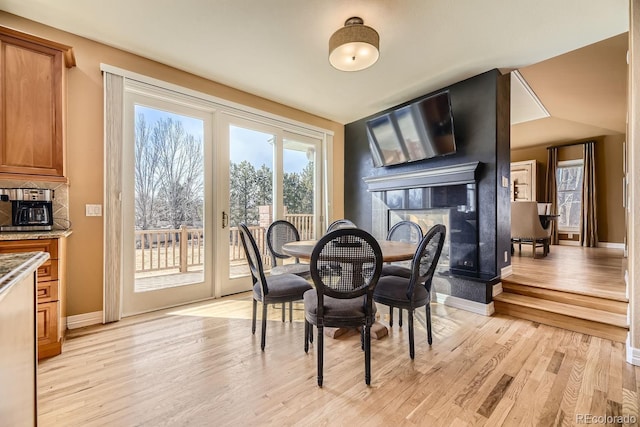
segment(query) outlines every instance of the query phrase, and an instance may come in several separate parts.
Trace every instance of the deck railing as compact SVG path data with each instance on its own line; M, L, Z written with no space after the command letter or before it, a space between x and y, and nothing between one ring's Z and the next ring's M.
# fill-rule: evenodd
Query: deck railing
M284 219L290 222L295 226L298 231L300 235L301 240L309 240L314 239L314 214L285 214Z
M204 241L202 228L195 228L189 229L184 225L177 229L135 230L136 252L136 273L143 272L177 269L181 272L189 272L189 267L203 265L203 249Z
M204 237L202 228L188 228L184 225L177 229L135 230L136 254L136 273L177 269L180 272L194 271L193 267L202 266L204 258ZM308 240L314 238L313 215L307 214L287 214L284 218L295 225L299 232L301 240ZM235 227L229 227L229 262L241 263L246 260L240 237L239 229ZM260 251L265 269L270 269L271 261L266 242L266 228L259 226L250 226L249 229L255 240Z
M255 240L262 257L262 261L265 268L270 268L271 264L271 260L266 242L266 230L264 227L256 226L248 226L250 231ZM238 227L230 227L229 231L230 233L230 244L229 257L230 261L237 261L246 260L246 256L242 244L240 236L240 232Z

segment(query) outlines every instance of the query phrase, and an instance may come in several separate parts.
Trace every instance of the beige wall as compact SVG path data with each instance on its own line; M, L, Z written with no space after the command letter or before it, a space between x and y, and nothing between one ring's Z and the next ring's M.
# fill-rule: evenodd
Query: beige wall
M67 72L67 116L66 137L67 175L69 179L69 200L70 218L73 224L73 233L68 242L67 316L102 311L103 222L101 217L85 217L85 204L103 204L103 86L99 63L104 63L192 89L221 98L329 130L334 131L333 159L329 160L333 168L333 205L330 219L343 217L343 180L344 126L336 123L196 76L90 40L5 13L0 11L0 25L9 27L72 46L76 57L77 66Z
M598 218L598 237L600 242L623 243L626 232L622 192L623 166L623 144L625 140L625 135L615 135L587 139L596 141L597 206ZM545 197L545 179L547 163L547 146L535 146L511 151L511 162L536 159L538 163L537 176L537 200L543 201ZM558 160L568 160L582 158L582 145L559 148Z

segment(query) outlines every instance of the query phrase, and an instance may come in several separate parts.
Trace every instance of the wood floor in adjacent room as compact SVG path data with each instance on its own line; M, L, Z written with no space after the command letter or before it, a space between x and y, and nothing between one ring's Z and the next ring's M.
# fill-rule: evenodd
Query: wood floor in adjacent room
M203 303L134 317L112 324L69 331L62 355L41 362L39 366L39 426L224 426L269 425L391 426L402 425L439 426L472 426L577 425L582 415L639 417L640 368L626 364L624 344L500 315L487 317L433 303L433 346L427 346L425 328L416 324L416 359L409 359L406 329L394 325L388 336L372 342L372 386L365 386L363 355L358 334L349 334L336 339L325 338L324 388L316 385L316 349L303 353L303 324L298 306L293 323L281 323L279 310L270 306L266 351L261 353L259 335L251 335L251 301L248 293Z
M624 275L626 260L623 255L623 249L605 248L591 248L576 246L552 245L549 254L545 257L532 258L532 245L523 245L521 254L516 243L514 256L511 257L513 273L507 278L513 282L555 290L573 292L580 294L603 297L621 301L627 301ZM539 247L538 256L542 253Z

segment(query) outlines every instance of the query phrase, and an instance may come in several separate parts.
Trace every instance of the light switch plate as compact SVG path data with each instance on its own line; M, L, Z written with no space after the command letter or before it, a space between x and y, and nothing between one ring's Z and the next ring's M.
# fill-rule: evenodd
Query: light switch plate
M506 176L502 176L502 187L504 188L508 188L509 186L509 181L507 177Z
M86 216L98 216L98 217L102 216L102 205L98 204L86 204L85 206Z

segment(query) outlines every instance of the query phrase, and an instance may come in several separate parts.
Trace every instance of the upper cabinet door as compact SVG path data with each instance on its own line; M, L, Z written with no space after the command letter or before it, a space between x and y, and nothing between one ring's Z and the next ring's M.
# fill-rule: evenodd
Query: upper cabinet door
M4 33L4 29L0 28L0 100L2 107L0 117L0 174L5 177L7 174L28 175L30 179L65 180L64 161L64 87L65 51L58 48L37 43L39 39L26 35L29 39L24 40Z

